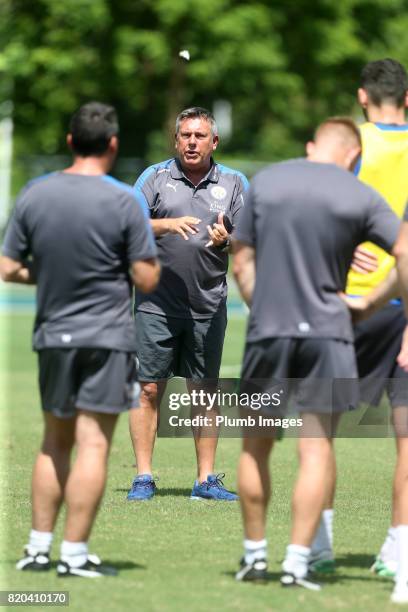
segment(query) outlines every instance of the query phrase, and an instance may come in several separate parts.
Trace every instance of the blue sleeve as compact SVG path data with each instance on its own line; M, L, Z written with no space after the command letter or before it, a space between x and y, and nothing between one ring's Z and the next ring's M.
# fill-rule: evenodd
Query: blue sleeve
M149 217L154 209L156 199L156 195L154 187L155 177L155 166L149 166L140 176L137 180L134 186L134 194L139 203L146 211Z

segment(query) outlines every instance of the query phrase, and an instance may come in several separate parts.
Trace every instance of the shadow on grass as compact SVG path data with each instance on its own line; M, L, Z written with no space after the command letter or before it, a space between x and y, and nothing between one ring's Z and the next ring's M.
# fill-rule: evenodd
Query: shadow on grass
M109 566L114 568L119 572L122 570L146 570L147 566L142 564L136 563L132 561L127 561L113 560L103 558L102 562L104 566ZM49 572L47 571L27 572L29 571L23 572L16 570L16 574L27 574L39 576L47 576ZM8 559L4 561L4 565L10 566L7 568L15 570L16 559ZM51 566L50 570L56 570L58 564L58 560L51 561Z
M336 584L352 581L366 582L375 580L376 581L390 584L390 579L377 576L375 578L369 571L373 561L373 555L355 553L351 553L340 557L336 557L336 571L332 574L317 574L310 577L311 581L319 583L323 586L325 585ZM281 573L277 572L267 572L267 577L265 582L261 582L258 584L265 584L271 582L279 583ZM358 575L347 575L347 568L358 568L364 571ZM231 571L226 571L221 574L235 579L235 572Z
M103 558L103 565L111 566L120 572L122 570L146 570L147 566L143 564L135 563L132 561L126 561L110 560Z
M364 569L368 571L372 565L376 557L373 555L362 553L349 553L342 556L336 556L336 565L343 567L354 567Z
M273 583L279 582L281 575L281 573L277 572L267 572L265 581L261 581L257 582L258 581L248 582L243 581L246 584L265 585L271 582L275 582ZM221 573L223 574L221 575L226 576L235 579L236 572L230 571L226 571Z
M154 497L184 497L189 498L191 494L191 488L157 488ZM128 493L129 488L117 488L113 491L123 493Z

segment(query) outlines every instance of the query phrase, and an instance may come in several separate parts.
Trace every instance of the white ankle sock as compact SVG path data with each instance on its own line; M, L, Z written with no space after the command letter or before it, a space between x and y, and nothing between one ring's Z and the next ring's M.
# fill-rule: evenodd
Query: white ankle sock
M61 560L66 562L72 567L79 567L85 564L87 560L88 556L88 546L87 542L70 542L64 540L61 545Z
M34 555L40 552L47 553L49 552L51 547L53 536L53 532L46 532L38 531L33 529L30 531L29 542L27 547L29 554Z
M394 561L394 563L397 559L396 538L396 527L390 527L387 534L386 538L381 548L380 553L380 558L383 562Z
M311 553L313 557L318 557L320 556L325 559L333 559L333 527L334 509L325 509L322 513L319 525L311 547Z
M255 541L246 539L244 541L244 546L245 562L249 564L253 563L255 560L266 559L267 557L267 540L265 539L259 541Z
M308 564L311 551L309 547L299 545L291 544L287 546L285 559L282 565L283 571L293 574L298 578L304 578L308 572Z
M399 525L395 528L397 559L398 564L397 568L396 581L397 585L407 585L408 581L408 525Z

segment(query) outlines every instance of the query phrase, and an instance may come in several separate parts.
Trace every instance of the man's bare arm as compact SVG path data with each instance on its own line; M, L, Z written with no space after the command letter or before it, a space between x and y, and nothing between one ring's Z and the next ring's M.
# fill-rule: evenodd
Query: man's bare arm
M249 308L251 306L255 284L256 273L255 264L255 249L245 244L238 241L233 241L233 245L232 249L234 254L233 263L233 272L239 288L242 297Z
M403 221L393 252L397 262L396 266L397 268L400 285L400 292L403 300L406 317L408 314L408 222ZM401 350L397 358L398 365L406 371L408 371L408 325L404 332Z
M400 286L400 293L404 303L405 313L408 317L408 222L404 221L401 225L400 231L396 242L394 246L393 253L396 259L396 264Z
M0 276L4 282L10 282L22 284L35 284L35 277L30 267L21 262L5 256L1 256L0 261Z
M392 268L390 272L383 282L381 283L367 295L359 297L350 297L341 292L339 295L345 301L351 313L353 323L358 323L368 318L383 307L393 299L400 295L400 285L398 281L398 277L396 268Z
M153 259L141 260L133 262L131 268L132 279L136 288L143 293L149 293L155 290L160 278L161 268L157 258L151 258Z

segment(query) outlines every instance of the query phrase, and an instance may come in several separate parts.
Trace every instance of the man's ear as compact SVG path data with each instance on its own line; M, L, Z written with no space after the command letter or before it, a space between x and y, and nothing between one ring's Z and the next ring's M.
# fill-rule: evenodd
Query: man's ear
M316 147L315 142L311 141L308 141L306 144L306 152L307 156L312 156L315 151Z
M117 136L112 136L110 139L109 144L109 148L112 153L116 155L118 153L119 145L119 141Z
M361 155L362 150L360 146L357 146L349 150L346 161L347 165L347 166L350 171L354 171L354 169Z
M368 95L365 89L361 88L359 88L357 94L358 101L361 107L366 108L368 105Z
M405 98L405 107L408 108L408 90L407 90Z
M213 149L214 151L217 147L219 142L219 138L218 135L214 135L216 136L213 136Z
M72 134L70 133L68 133L66 137L66 143L69 149L72 150Z

